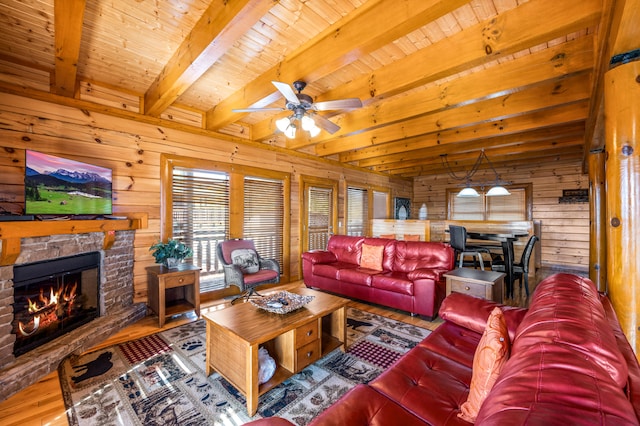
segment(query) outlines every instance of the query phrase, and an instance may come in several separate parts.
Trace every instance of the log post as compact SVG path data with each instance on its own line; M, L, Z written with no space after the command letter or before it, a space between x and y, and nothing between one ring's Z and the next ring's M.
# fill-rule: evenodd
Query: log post
M640 237L640 119L640 60L625 62L609 70L605 75L604 84L605 116L606 178L607 188L606 199L607 213L606 217L607 265L607 282L609 295L623 330L637 356L640 357L640 345L638 325L640 310Z
M607 290L606 285L606 276L607 270L606 259L606 226L605 171L605 154L603 150L591 152L588 158L589 179L590 233L589 266L589 277L596 285L599 291L604 292Z

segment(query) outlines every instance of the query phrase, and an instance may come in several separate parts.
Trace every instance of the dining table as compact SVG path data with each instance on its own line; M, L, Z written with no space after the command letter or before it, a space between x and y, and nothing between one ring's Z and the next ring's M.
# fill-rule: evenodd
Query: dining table
M488 232L479 230L467 230L467 239L490 241L495 241L500 243L505 264L505 275L506 297L511 299L513 296L513 291L514 275L513 271L514 257L515 257L514 252L513 243L519 239L524 237L528 237L529 233L525 231L514 231L507 233Z

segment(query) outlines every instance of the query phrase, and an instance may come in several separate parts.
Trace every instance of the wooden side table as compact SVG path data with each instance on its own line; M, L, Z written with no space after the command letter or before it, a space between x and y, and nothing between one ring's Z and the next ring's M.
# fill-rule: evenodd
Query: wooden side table
M487 299L499 303L503 303L504 273L492 271L485 271L467 268L459 268L444 274L446 281L446 293L447 297L451 292L457 292Z
M161 265L155 266L147 267L148 283L148 306L159 316L159 327L163 326L167 317L195 310L196 315L200 316L200 288L199 284L200 268L194 266L190 264L181 264L178 268L170 269Z

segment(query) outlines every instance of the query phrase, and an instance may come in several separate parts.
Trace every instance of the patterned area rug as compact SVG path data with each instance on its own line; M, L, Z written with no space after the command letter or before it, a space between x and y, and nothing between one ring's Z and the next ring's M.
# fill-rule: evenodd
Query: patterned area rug
M276 416L283 417L298 425L305 425L356 384L369 382L430 333L428 330L355 309L348 308L348 348L345 354L337 349L260 397L257 415L248 417L244 397L216 372L207 378L205 371L205 322L200 320L136 340L113 346L80 356L70 356L59 365L60 380L70 425L239 425L258 418Z

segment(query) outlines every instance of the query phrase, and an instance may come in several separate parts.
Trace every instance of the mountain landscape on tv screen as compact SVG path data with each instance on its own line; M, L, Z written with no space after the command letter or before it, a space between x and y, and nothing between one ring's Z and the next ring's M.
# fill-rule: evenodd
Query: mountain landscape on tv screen
M31 214L110 214L112 210L112 184L110 180L96 173L63 169L52 171L39 172L32 168L26 166L25 181L25 187L26 213Z

